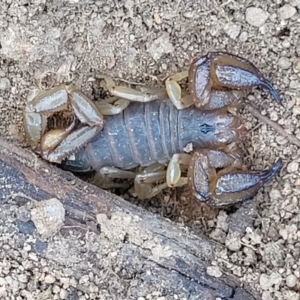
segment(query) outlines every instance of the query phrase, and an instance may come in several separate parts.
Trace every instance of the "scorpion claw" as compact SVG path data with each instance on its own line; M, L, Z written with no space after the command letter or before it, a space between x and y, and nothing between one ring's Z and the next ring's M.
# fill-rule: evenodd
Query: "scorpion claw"
M218 172L211 165L208 158L200 153L196 153L193 158L190 166L189 183L195 197L199 200L215 206L225 206L230 205L253 198L264 184L275 176L280 170L282 166L282 160L280 159L268 170L261 172L257 172L237 170L230 170L227 174L225 169Z
M194 101L197 107L205 105L209 103L211 96L211 94L217 90L221 90L225 91L229 89L243 89L256 86L262 87L268 90L274 99L279 104L281 104L280 96L278 92L274 87L251 62L241 57L223 52L210 52L205 56L194 60L189 71L189 87L194 97Z

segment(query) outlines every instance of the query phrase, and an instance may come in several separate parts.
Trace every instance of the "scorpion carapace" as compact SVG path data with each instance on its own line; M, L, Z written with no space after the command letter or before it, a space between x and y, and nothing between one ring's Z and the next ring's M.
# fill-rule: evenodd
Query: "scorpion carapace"
M216 206L228 205L251 198L255 195L261 186L276 175L282 164L280 159L268 171L254 172L242 170L242 154L236 143L245 135L245 129L238 114L241 106L241 91L236 90L254 86L262 86L268 89L276 102L280 103L280 96L270 82L266 80L256 67L245 59L227 53L211 52L204 56L193 61L189 71L176 74L166 79L166 89L144 88L140 90L116 86L111 78L105 77L108 88L113 97L98 106L86 96L72 86L60 86L41 94L26 106L24 120L27 137L32 148L50 162L63 163L64 168L76 172L96 171L104 176L115 178L134 178L135 191L140 198L151 198L168 186L173 187L188 184L194 196L200 200ZM74 122L65 129L57 129L46 132L47 118L56 112L64 109L70 103L74 113ZM188 76L190 94L182 90L177 82ZM139 166L144 167L143 171L136 172L132 170ZM162 181L158 186L153 184Z

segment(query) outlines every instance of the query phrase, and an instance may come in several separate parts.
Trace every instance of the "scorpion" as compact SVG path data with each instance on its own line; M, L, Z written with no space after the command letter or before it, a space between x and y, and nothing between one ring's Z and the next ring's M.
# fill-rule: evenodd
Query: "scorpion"
M61 85L43 92L27 104L24 110L24 124L27 141L33 150L41 155L47 161L62 164L64 169L77 173L85 173L93 170L104 176L112 178L133 178L136 193L140 199L151 198L167 187L175 187L187 185L195 198L212 206L227 206L253 198L262 186L276 175L282 167L282 160L278 159L268 170L257 172L242 169L242 152L238 145L238 141L245 136L246 130L239 115L242 105L243 90L257 86L267 89L276 103L281 104L280 95L274 87L251 62L241 57L225 52L209 52L204 56L194 59L190 66L189 70L169 76L165 81L165 89L155 89L147 88L139 90L123 86L116 86L112 78L107 76L103 78L112 97L102 104L98 105L72 85ZM66 128L47 130L47 119L55 113L64 110L69 106L73 109L74 121ZM179 81L188 78L188 92L181 89ZM135 169L143 166L143 171L136 173Z

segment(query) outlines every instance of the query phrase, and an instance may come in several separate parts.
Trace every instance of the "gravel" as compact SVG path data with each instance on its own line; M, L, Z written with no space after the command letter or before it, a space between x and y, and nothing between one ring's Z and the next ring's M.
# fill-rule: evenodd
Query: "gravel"
M0 10L0 134L21 146L26 146L23 136L22 114L28 95L37 87L54 85L72 80L83 91L97 97L102 91L96 76L109 73L119 84L127 85L126 81L161 87L164 77L187 68L191 58L211 50L222 50L232 52L251 60L280 91L283 101L283 108L275 105L267 94L257 89L249 91L249 99L261 111L280 124L288 131L300 137L300 76L299 59L300 53L299 0L282 1L284 0L188 1L130 0L126 1L62 0L45 1L41 0L2 0ZM133 203L170 219L191 226L195 232L204 233L216 240L215 263L208 272L217 277L223 272L235 275L262 295L262 299L299 300L300 260L300 202L299 149L264 124L260 123L245 112L243 116L249 133L244 141L245 164L257 170L267 169L278 157L283 158L284 166L279 176L260 191L254 201L255 207L251 211L251 217L233 218L239 207L220 211L195 203L185 190L167 191L160 197L147 202L142 202L127 194L123 196ZM26 240L22 246L14 245L13 234L0 232L0 296L4 299L17 299L14 295L18 294L25 299L95 299L98 292L108 299L115 299L108 288L115 282L110 278L107 290L98 290L102 279L85 273L90 277L74 278L68 275L68 270L58 270L44 260L40 261L29 249L34 246L43 249L43 244ZM170 299L162 292L152 295L142 295L141 299ZM73 287L79 287L81 282L85 287L78 293ZM126 286L128 279L119 279ZM244 218L248 220L245 228L242 222ZM25 219L23 226L30 226Z

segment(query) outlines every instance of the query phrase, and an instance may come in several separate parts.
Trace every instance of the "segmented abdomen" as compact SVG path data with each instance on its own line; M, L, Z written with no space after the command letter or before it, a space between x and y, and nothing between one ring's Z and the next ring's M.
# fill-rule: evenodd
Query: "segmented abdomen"
M141 103L132 103L128 109L124 110L121 114L105 117L104 128L97 136L85 149L87 155L93 168L97 170L104 166L113 166L124 169L130 169L139 165L146 166L156 162L164 162L170 159L174 153L181 152L182 148L178 134L178 114L180 113L169 100L164 101L153 101L145 104Z

